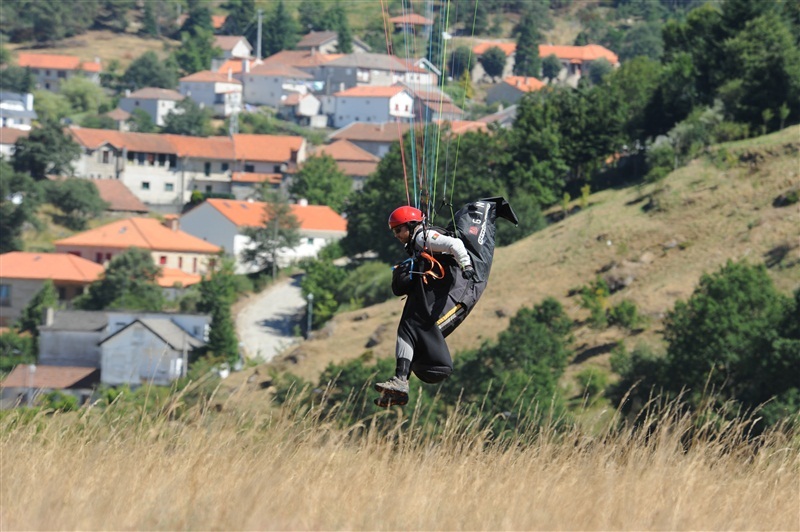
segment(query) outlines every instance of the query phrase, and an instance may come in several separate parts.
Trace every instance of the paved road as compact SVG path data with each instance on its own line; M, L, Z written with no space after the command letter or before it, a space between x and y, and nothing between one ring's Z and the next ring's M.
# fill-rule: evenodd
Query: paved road
M244 353L249 358L259 358L267 362L290 346L300 341L301 338L294 336L295 326L302 324L305 317L306 301L302 298L298 277L278 282L277 284L254 296L238 314L236 318L236 327L240 340L244 345Z

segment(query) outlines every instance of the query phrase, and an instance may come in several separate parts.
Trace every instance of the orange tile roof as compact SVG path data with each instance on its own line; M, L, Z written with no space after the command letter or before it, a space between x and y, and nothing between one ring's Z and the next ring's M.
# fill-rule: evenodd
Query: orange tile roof
M433 23L431 20L420 15L415 13L406 15L398 16L390 18L389 21L394 24L401 24L424 25L432 25Z
M116 121L124 121L128 120L131 116L131 114L118 107L113 110L104 114Z
M5 127L0 127L0 144L14 144L19 138L28 136L29 132L30 131L13 128Z
M227 18L227 15L212 15L211 17L212 25L214 29L220 29L224 24Z
M102 200L109 204L106 210L113 211L119 211L145 213L150 211L130 190L123 182L115 179L97 179L91 181L97 189Z
M330 156L334 159L338 161L369 162L379 162L380 158L359 147L348 140L341 139L330 144L317 147L314 151L314 155L320 155L325 154Z
M161 275L156 280L157 284L163 288L172 288L177 282L184 287L187 287L201 282L203 276L196 274L186 273L179 269L163 267L161 269Z
M0 255L0 277L10 279L22 279L39 280L52 279L53 281L64 282L83 283L88 284L95 281L100 277L104 270L103 266L87 259L64 253L48 253L11 252Z
M471 121L454 120L448 122L451 133L460 134L472 131L488 131L488 124L483 122ZM438 121L440 124L444 121Z
M220 48L222 50L232 50L240 41L244 41L249 47L249 43L244 36L214 35L214 41L213 46Z
M287 77L301 79L313 79L312 75L293 66L277 62L270 62L272 63L261 64L251 67L250 74L256 76L262 76Z
M153 87L146 87L135 91L124 97L130 99L154 99L161 100L180 101L186 98L176 90Z
M319 230L344 232L347 228L346 220L328 206L314 205L306 205L292 204L291 208L292 212L297 218L300 223L300 228L304 230ZM241 201L221 199L207 199L206 202L217 210L239 227L255 227L263 225L265 213L265 203L256 201Z
M207 253L212 254L220 251L219 247L182 231L174 231L166 227L156 219L135 217L118 221L59 240L55 242L56 249L70 249L78 247L98 247L116 249L126 249L132 247L155 251L188 252Z
M499 48L508 56L512 55L516 50L516 43L512 42L486 41L478 44L473 47L472 50L473 55L479 56L486 52L489 48L495 47Z
M552 55L556 55L559 59L579 62L588 61L593 61L601 58L605 58L613 65L619 63L618 56L603 46L593 44L582 46L539 45L539 53L542 58Z
M344 161L338 160L340 161L336 161L339 169L345 176L369 176L377 170L378 162Z
M523 92L530 92L539 90L545 86L546 84L534 77L516 76L510 76L503 79L503 82Z
M266 182L272 184L279 184L283 178L282 174L268 173L237 172L236 172L232 172L232 182L247 183L262 183Z
M167 134L124 132L113 130L95 129L72 126L67 130L77 142L88 149L97 149L107 143L118 149L125 149L136 152L174 154L178 156L196 157L211 159L233 159L233 143L229 137L195 137Z
M344 54L327 54L309 51L291 50L284 50L266 58L262 61L266 64L277 62L292 66L296 68L306 68L319 66L344 56Z
M250 64L251 69L254 61L250 60L245 60L237 58L229 58L218 67L216 72L221 73L227 75L229 70L232 74L240 74L243 70L243 62L246 61Z
M303 147L305 140L301 137L297 136L275 135L237 134L233 136L234 155L236 160L272 162L286 162L292 159L292 151L297 152Z
M100 369L93 367L59 366L36 365L34 373L30 371L28 364L18 364L12 371L0 384L0 388L24 388L31 387L37 389L64 389L77 387L86 388L91 388L100 382Z
M334 96L341 97L365 97L386 98L390 98L402 92L408 92L404 87L398 86L358 86L335 93Z
M377 142L389 142L398 141L409 129L409 124L405 123L388 123L374 124L358 122L354 122L349 125L342 128L330 136L331 139L344 139L352 141Z
M226 83L229 83L241 85L241 81L234 78L229 79L227 73L208 71L200 71L181 78L179 81L184 82Z
M81 69L85 72L93 72L98 73L102 71L102 65L97 62L83 62L81 65Z
M233 159L234 151L234 142L228 137L195 137L169 134L165 135L161 135L155 134L156 137L160 137L165 140L173 147L174 153L181 157L195 157L199 158L228 160Z
M66 70L77 70L81 68L82 61L79 57L70 55L48 54L30 53L22 52L17 55L17 65L20 67L26 67L43 69Z

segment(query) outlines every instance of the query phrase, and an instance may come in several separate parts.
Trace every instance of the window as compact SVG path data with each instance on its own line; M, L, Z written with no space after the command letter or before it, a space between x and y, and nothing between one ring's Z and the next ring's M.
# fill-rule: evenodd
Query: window
M127 159L129 162L133 162L135 158L136 154L136 152L134 151L128 151L127 154Z
M395 106L395 110L398 111L399 111L399 104L396 103Z
M103 254L98 252L97 254L96 252L96 257L95 262L99 264L102 264L103 262Z
M164 188L165 192L173 192L174 190L174 184L172 183L165 183Z
M147 164L150 166L154 166L155 164L155 154L151 153L148 153L147 156Z
M169 157L169 166L172 168L176 167L177 163L177 156L173 154L170 154Z
M161 255L159 258L159 264L162 265L166 265L167 263L167 256L165 255Z
M144 181L141 184L141 189L144 190L150 190L150 182Z
M221 163L221 171L224 172L228 171L229 167L229 163L225 162L223 163Z
M112 256L112 254L111 253L107 253L105 256L106 260L109 261L111 260Z
M205 187L205 191L206 193L210 193L214 190L213 189L212 185L206 185Z
M166 162L166 158L167 158L166 154L159 154L158 157L158 166L163 167L165 166Z
M104 164L108 164L109 162L109 151L105 150L102 153L102 161Z
M182 269L183 265L183 257L178 257L178 268L181 269Z
M204 165L204 172L205 176L210 176L211 170L211 163L209 162L205 162Z
M245 164L244 169L245 172L255 172L255 168L254 165L250 164Z
M8 284L0 284L0 306L7 307L11 307L11 286Z
M197 257L193 258L192 271L192 273L197 273Z
M145 153L141 152L139 152L137 153L138 159L138 165L144 165L145 159Z
M66 77L66 72L64 71L60 71L57 73L57 77L61 79L65 79Z

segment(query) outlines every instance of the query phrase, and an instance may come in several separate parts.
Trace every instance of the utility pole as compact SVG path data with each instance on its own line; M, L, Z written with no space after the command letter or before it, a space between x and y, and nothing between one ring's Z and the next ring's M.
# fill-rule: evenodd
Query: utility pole
M314 298L313 293L309 293L307 296L308 305L307 316L307 322L306 339L309 339L311 335L312 327L313 300Z
M263 9L258 9L257 37L256 60L259 61L262 59L262 17Z

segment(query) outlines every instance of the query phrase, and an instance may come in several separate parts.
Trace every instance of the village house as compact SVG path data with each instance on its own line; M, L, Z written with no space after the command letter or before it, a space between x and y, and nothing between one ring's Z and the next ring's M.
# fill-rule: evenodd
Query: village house
M283 119L297 124L303 126L315 128L326 128L328 117L320 113L321 105L321 101L312 94L289 93L285 95L278 106L277 115Z
M133 113L136 109L140 109L146 112L150 117L154 125L161 127L165 126L165 119L167 115L175 111L176 105L186 97L178 92L170 89L147 87L138 90L134 92L126 91L125 96L120 99L118 107L128 113Z
M237 273L251 272L253 267L241 261L241 253L251 245L250 239L242 233L245 228L263 226L265 222L266 203L257 201L240 201L220 199L209 199L183 215L180 220L181 226L186 232L223 248L226 254L235 258ZM282 267L303 258L316 257L319 251L328 244L346 236L346 220L327 206L309 205L304 201L291 206L291 211L300 223L299 229L302 241L296 248L280 250L278 261Z
M427 30L433 25L433 21L421 15L413 13L402 15L389 18L389 23L395 26L395 32L402 32L415 33L421 30Z
M215 117L227 117L242 110L242 82L233 78L232 72L224 73L209 71L197 72L181 78L179 82L179 92L192 100L202 107L210 109Z
M319 53L313 50L283 50L263 59L262 64L279 64L292 67L305 72L312 76L312 89L315 94L324 91L327 83L323 69L323 65L345 56L341 54L333 54Z
M13 156L15 149L15 143L20 138L28 136L28 131L23 129L4 127L0 127L0 156L4 157L8 160Z
M320 156L327 155L334 159L340 171L352 179L353 190L360 190L365 182L367 177L376 171L380 158L350 142L346 140L336 140L330 144L319 146L315 148L311 154L313 156Z
M211 70L218 71L218 66L230 59L250 59L253 54L253 48L245 36L216 35L214 38L213 47L217 48L221 51L222 55L212 60Z
M22 94L0 91L0 127L4 127L26 130L31 130L32 122L38 118L34 108L34 96L30 93Z
M63 253L8 252L0 256L0 326L6 327L13 325L33 298L42 288L46 280L52 280L60 302L66 305L73 299L83 293L88 285L100 278L104 270L102 266L84 258Z
M411 126L407 123L371 123L353 122L338 130L329 136L329 141L346 140L350 142L381 159L387 154L392 144L398 142L408 131Z
M219 247L178 229L174 220L170 220L172 227L167 227L156 219L135 217L117 221L55 241L56 251L60 253L67 253L88 259L105 266L115 256L133 247L149 251L155 264L162 267L175 268L186 273L204 275L214 263L217 254L221 251Z
M92 181L97 189L101 199L107 204L106 211L110 213L123 215L138 214L147 214L149 210L121 181L113 179L97 179Z
M562 64L562 69L556 80L575 87L582 75L593 62L604 58L614 67L619 67L619 60L616 54L600 45L593 44L582 46L565 46L540 44L539 49L539 56L543 59L554 54ZM504 79L513 75L514 59L516 51L516 43L510 42L486 41L475 45L472 49L473 56L477 59L490 48L498 47L506 54L507 61L501 77ZM472 81L476 82L484 79L485 71L478 60L472 72Z
M118 107L104 114L106 116L110 118L115 122L115 130L126 132L130 130L130 126L129 121L131 118L131 113L123 110Z
M331 54L338 53L338 33L335 31L320 31L318 32L313 31L303 36L295 47L296 50L311 51L318 53ZM352 42L353 53L367 53L371 51L371 48L357 37L353 37Z
M36 88L48 90L54 92L59 92L61 83L75 76L83 76L99 85L102 68L99 58L92 62L84 62L78 56L65 55L32 53L22 52L17 55L17 66L24 68L28 68L35 79Z
M353 53L327 62L321 66L319 75L316 79L324 82L324 94L328 95L361 86L382 87L392 86L400 82L415 86L431 87L436 85L438 77L435 73L411 62L407 62L393 55L370 53ZM328 111L323 106L323 112Z
M518 103L524 95L541 89L546 86L545 83L533 77L514 76L510 76L503 79L501 83L493 86L487 91L486 102L489 105L500 102L505 105L512 105Z
M38 396L57 391L75 397L80 405L88 403L100 381L100 369L92 367L79 367L18 364L0 384L1 393L0 400L0 408L6 409L21 406L29 406L34 405Z
M413 117L413 97L408 89L401 86L378 87L370 86L359 86L334 94L335 107L333 114L333 127L340 128L354 122L378 123L397 122L410 122Z
M418 89L404 84L413 96L414 102L414 121L418 123L427 123L445 120L450 121L460 120L464 116L464 111L458 107L446 93L434 87L423 86L423 88Z
M305 94L309 92L308 86L313 77L306 72L290 66L278 63L258 64L251 66L249 62L245 62L243 71L237 76L241 79L244 88L243 97L245 103L252 105L266 105L276 109L287 94Z

